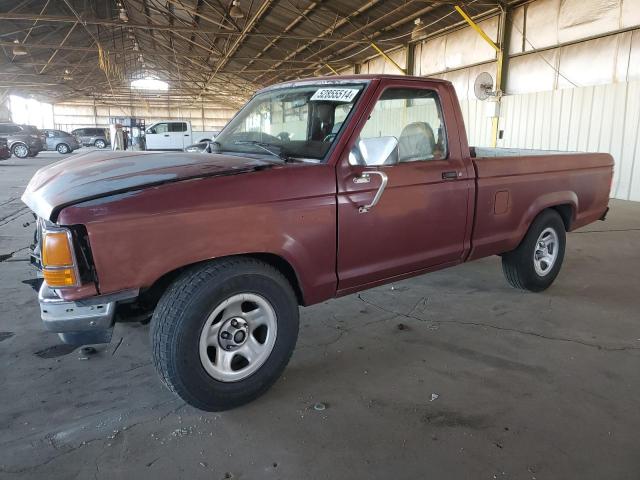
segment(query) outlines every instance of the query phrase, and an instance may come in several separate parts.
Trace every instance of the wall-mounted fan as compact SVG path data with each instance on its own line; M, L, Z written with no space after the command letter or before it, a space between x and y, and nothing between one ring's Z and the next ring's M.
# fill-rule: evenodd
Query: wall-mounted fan
M492 76L487 72L481 72L477 77L474 83L474 92L477 99L481 100L485 100L490 97L498 96L498 92L494 91L494 82Z

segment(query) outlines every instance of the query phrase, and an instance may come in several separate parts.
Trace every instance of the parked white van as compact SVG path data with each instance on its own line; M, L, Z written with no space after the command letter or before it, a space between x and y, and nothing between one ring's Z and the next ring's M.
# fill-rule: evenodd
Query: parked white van
M146 150L182 150L187 146L197 143L213 140L219 132L215 131L192 131L191 124L189 121L183 121L167 120L154 123L145 130Z

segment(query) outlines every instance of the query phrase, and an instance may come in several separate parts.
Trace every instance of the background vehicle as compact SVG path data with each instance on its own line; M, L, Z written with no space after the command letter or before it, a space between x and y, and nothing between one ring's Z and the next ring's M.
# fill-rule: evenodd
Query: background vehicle
M98 152L45 167L34 176L21 199L39 216L40 249L34 251L34 262L42 264L45 281L39 293L43 322L70 344L108 342L115 318L152 316L153 360L164 383L191 405L207 410L228 409L248 402L265 392L282 373L294 348L298 331L298 307L492 255L501 255L505 278L513 287L538 292L550 287L561 269L567 232L606 217L614 160L608 155L469 148L456 93L448 81L402 76L344 76L274 85L257 93L212 142L216 149L212 155L129 153L109 157L109 169L99 168L106 156Z
M81 146L76 137L66 132L58 130L46 129L43 131L45 135L47 150L56 151L61 154L66 154L78 149Z
M153 124L146 129L145 134L146 150L182 150L189 145L213 140L219 132L215 131L192 131L191 124L189 121L173 121L168 120L159 122Z
M7 139L3 137L0 137L0 160L4 160L9 158L11 157L11 153L8 147Z
M105 128L87 127L73 130L71 133L76 137L81 145L86 146L94 146L100 149L104 148L110 144L109 130Z
M24 158L36 156L44 148L43 137L39 131L34 127L23 125L19 125L12 123L0 123L0 136L6 137L9 148L12 154L19 158Z

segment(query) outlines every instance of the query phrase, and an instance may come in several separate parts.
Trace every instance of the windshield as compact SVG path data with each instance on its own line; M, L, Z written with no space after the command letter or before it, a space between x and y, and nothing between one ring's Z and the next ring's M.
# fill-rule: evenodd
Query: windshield
M216 152L238 152L280 157L285 160L289 158L323 160L336 138L342 126L366 84L356 84L322 85L309 85L277 89L256 95L224 129L215 139Z

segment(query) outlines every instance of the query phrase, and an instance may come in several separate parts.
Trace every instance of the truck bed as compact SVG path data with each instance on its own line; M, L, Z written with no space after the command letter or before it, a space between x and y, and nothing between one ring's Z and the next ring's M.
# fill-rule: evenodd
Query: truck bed
M506 148L478 147L472 146L470 148L471 158L492 157L511 157L534 156L554 155L573 154L578 152L555 151L551 150L528 149Z
M537 213L548 207L555 208L563 218L568 232L601 218L606 213L613 170L613 159L609 154L595 153L555 152L532 150L472 148L472 161L476 176L476 212L473 229L471 259L507 252L517 247Z

